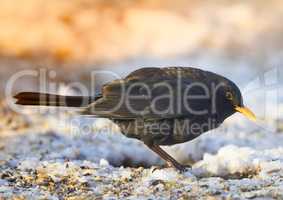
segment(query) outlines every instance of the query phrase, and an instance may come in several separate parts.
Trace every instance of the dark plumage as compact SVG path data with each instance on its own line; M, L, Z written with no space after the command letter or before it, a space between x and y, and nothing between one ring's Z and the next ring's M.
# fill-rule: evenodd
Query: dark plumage
M207 131L217 127L228 117L238 111L242 113L251 119L256 119L252 112L243 106L243 101L241 93L238 87L231 81L224 77L211 72L189 67L170 67L168 68L143 68L133 72L123 79L113 81L103 86L101 95L94 98L90 97L66 96L37 93L32 93L26 92L16 95L17 104L28 105L41 105L62 106L85 107L80 114L100 117L109 118L120 127L122 133L128 137L135 138L141 140L151 149L163 158L169 164L180 170L186 169L158 146L161 145L172 145L189 141L197 137Z

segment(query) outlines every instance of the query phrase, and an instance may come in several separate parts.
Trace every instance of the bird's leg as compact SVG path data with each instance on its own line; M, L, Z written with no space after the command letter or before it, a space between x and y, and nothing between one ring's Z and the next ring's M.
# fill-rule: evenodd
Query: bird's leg
M183 172L184 171L186 171L186 166L185 166L181 164L172 157L159 146L157 145L152 144L154 145L148 145L149 148L157 154L170 166L172 166L179 170Z

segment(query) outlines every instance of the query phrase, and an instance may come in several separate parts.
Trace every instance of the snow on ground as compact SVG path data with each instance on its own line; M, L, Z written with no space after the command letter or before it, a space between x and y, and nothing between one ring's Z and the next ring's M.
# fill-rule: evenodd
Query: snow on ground
M109 134L105 128L110 124L108 120L81 118L64 115L57 116L49 115L33 115L23 116L15 115L13 121L17 121L18 126L12 123L10 130L6 130L10 123L5 125L5 131L1 131L0 150L0 196L9 198L44 199L146 199L219 199L223 198L238 199L283 199L283 147L281 143L283 134L270 132L261 128L258 124L254 124L237 115L228 120L218 129L205 134L193 141L188 143L164 148L182 162L193 164L191 169L184 173L180 173L173 168L161 169L155 167L163 163L160 159L140 142L123 136L114 128L113 134ZM76 132L85 128L84 124L92 124L91 131ZM25 126L21 126L24 122Z

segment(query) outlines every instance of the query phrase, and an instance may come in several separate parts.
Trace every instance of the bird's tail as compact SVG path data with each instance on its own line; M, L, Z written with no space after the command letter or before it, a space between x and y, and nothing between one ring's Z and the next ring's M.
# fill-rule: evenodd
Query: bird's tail
M45 93L31 92L21 92L14 96L16 100L16 104L23 105L44 106L52 106L73 107L85 107L95 101L95 98L90 96L67 96L52 94Z

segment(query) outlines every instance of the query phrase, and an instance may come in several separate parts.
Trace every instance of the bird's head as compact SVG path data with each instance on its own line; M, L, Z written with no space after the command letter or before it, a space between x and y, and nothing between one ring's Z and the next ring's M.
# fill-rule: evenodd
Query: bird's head
M224 100L224 104L227 109L227 106L232 113L238 112L242 114L252 121L256 121L256 117L254 113L248 108L245 106L244 105L242 95L240 89L237 87L238 86L231 81L228 81L228 82L225 86L223 91L224 93L222 97Z

